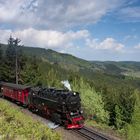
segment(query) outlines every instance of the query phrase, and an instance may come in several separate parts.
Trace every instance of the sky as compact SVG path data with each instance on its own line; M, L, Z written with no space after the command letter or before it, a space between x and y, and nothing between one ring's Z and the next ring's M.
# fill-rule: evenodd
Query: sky
M140 61L140 0L11 0L0 0L0 43L4 43L6 44L9 37L11 34L14 38L18 38L21 40L21 44L25 46L39 47L41 48L52 49L62 53L68 53L80 58L88 60L113 61Z

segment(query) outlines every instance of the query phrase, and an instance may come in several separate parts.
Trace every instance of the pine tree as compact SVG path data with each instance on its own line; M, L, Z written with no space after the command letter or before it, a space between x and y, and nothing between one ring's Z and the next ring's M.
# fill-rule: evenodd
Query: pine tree
M1 47L1 43L0 46L0 62L2 62L2 57L3 53Z
M18 77L20 77L20 72L23 68L25 64L25 59L23 55L23 52L21 50L21 46L19 45L20 41L20 40L16 38L15 40L11 35L10 38L8 40L8 46L5 52L5 62L3 66L3 70L4 68L3 73L4 81L12 82L16 83L14 82L18 83L19 79L18 81Z
M18 72L17 70L18 74L18 82L22 84L23 83L22 74L22 70L23 72L25 65L26 67L27 58L24 54L22 50L22 46L20 46L19 48L18 46L17 55L17 61L18 67L17 65L18 69L17 68Z
M122 108L117 105L115 107L115 124L117 129L122 129L124 124L126 123L123 121L124 116L123 115Z
M8 41L8 46L5 53L5 81L14 82L15 82L15 63L16 51L14 45L14 38L12 38L11 35Z
M2 72L3 60L3 53L1 48L1 44L0 46L0 80L2 80Z
M140 130L140 95L139 91L136 90L134 94L135 98L135 100L134 111L133 111L131 123L130 123L126 126L127 138L129 140L139 140L140 138L140 132L139 134Z

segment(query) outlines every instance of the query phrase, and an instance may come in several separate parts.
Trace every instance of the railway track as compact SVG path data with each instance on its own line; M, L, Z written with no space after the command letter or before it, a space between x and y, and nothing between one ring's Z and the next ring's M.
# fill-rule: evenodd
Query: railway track
M78 133L80 135L89 140L111 140L113 139L109 138L106 136L98 132L93 130L86 127L82 127L84 128L78 130L74 130L74 132Z

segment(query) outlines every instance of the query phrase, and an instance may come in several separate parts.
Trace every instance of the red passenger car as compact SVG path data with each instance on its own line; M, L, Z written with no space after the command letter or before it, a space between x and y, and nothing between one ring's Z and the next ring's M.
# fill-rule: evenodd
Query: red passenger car
M17 85L12 83L8 83L2 82L1 85L1 92L3 93L1 93L3 97L7 97L14 100L19 102L25 105L28 105L28 95L30 87L30 86L21 85L19 84Z

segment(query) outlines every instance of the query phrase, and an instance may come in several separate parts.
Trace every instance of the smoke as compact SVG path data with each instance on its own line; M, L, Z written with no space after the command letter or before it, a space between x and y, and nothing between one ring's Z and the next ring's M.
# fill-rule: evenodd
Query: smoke
M61 81L61 82L67 89L71 91L71 86L68 80L64 80L66 81Z

